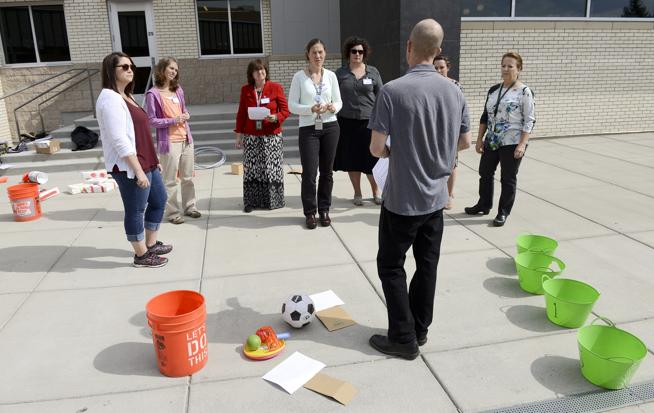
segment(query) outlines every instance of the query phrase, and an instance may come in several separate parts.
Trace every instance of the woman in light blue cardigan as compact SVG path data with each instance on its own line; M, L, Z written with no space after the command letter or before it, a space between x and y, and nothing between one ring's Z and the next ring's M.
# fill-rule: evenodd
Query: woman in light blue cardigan
M306 46L305 53L308 64L306 68L295 73L290 88L288 101L290 112L300 116L299 127L299 147L302 169L301 200L308 230L317 227L316 212L319 213L321 226L329 226L331 222L329 211L331 204L333 182L332 171L340 132L336 114L342 107L339 85L335 73L323 67L326 55L325 46L320 39L312 39ZM320 174L316 192L316 181L317 169Z

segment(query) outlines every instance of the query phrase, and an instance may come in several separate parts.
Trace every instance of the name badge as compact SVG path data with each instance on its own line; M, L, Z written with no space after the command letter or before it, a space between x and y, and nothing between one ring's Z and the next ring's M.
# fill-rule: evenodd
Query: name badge
M261 104L269 104L270 102L270 98L262 98L260 101Z
M323 130L323 120L320 118L316 118L315 121L315 130Z
M175 95L172 99L172 102L176 104L179 104L180 102L179 98L176 96Z
M363 80L363 84L366 85L371 85L373 84L372 79L368 78L364 78Z

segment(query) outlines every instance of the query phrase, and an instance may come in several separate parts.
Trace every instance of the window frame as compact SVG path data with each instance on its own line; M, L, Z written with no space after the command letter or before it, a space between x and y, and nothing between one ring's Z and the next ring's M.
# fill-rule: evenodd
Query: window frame
M590 14L592 0L586 0L586 7L585 16L575 17L529 17L515 16L515 6L516 0L511 0L511 16L501 17L494 16L484 17L461 17L461 21L601 21L634 22L654 22L654 17L647 18L629 17L591 17Z
M199 26L198 4L198 0L194 0L198 51L198 59L202 60L225 59L244 58L261 57L265 57L264 27L263 14L263 1L259 0L260 14L261 39L262 45L262 53L234 54L234 50L232 28L231 0L227 0L228 10L228 20L229 32L230 50L230 54L210 54L206 55L202 54L202 50Z
M3 3L0 8L23 7L28 7L34 48L37 61L28 63L7 63L1 36L0 37L0 44L3 50L1 67L16 68L44 67L53 66L65 66L73 64L70 46L70 36L68 30L65 5L63 1L39 1L23 3L21 2L11 3ZM33 17L32 6L62 6L64 17L65 27L67 38L69 56L71 56L70 60L55 61L49 62L42 62L40 56L36 35L36 31Z

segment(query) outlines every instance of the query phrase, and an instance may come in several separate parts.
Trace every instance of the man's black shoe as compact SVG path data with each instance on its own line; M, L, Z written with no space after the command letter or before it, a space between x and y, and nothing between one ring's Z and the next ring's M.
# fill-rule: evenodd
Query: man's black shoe
M493 225L496 227L500 227L504 225L506 221L506 215L500 214L498 214L493 221Z
M398 343L389 341L387 336L379 335L372 335L369 341L371 346L380 352L385 354L402 358L409 360L414 360L420 353L416 341L408 343Z
M427 335L426 334L423 336L418 336L417 338L417 342L418 346L422 346L427 343L428 339Z
M475 205L471 207L466 207L464 208L464 212L468 215L479 215L477 214L487 215L490 213L490 209L485 209L476 204L477 205Z

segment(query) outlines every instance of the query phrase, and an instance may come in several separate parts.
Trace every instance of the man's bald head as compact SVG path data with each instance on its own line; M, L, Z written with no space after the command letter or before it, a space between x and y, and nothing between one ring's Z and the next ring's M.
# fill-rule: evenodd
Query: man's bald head
M443 40L444 34L443 30L440 24L433 19L424 19L415 25L410 35L410 40L412 44L413 53L418 57L427 60L432 60L439 52Z

